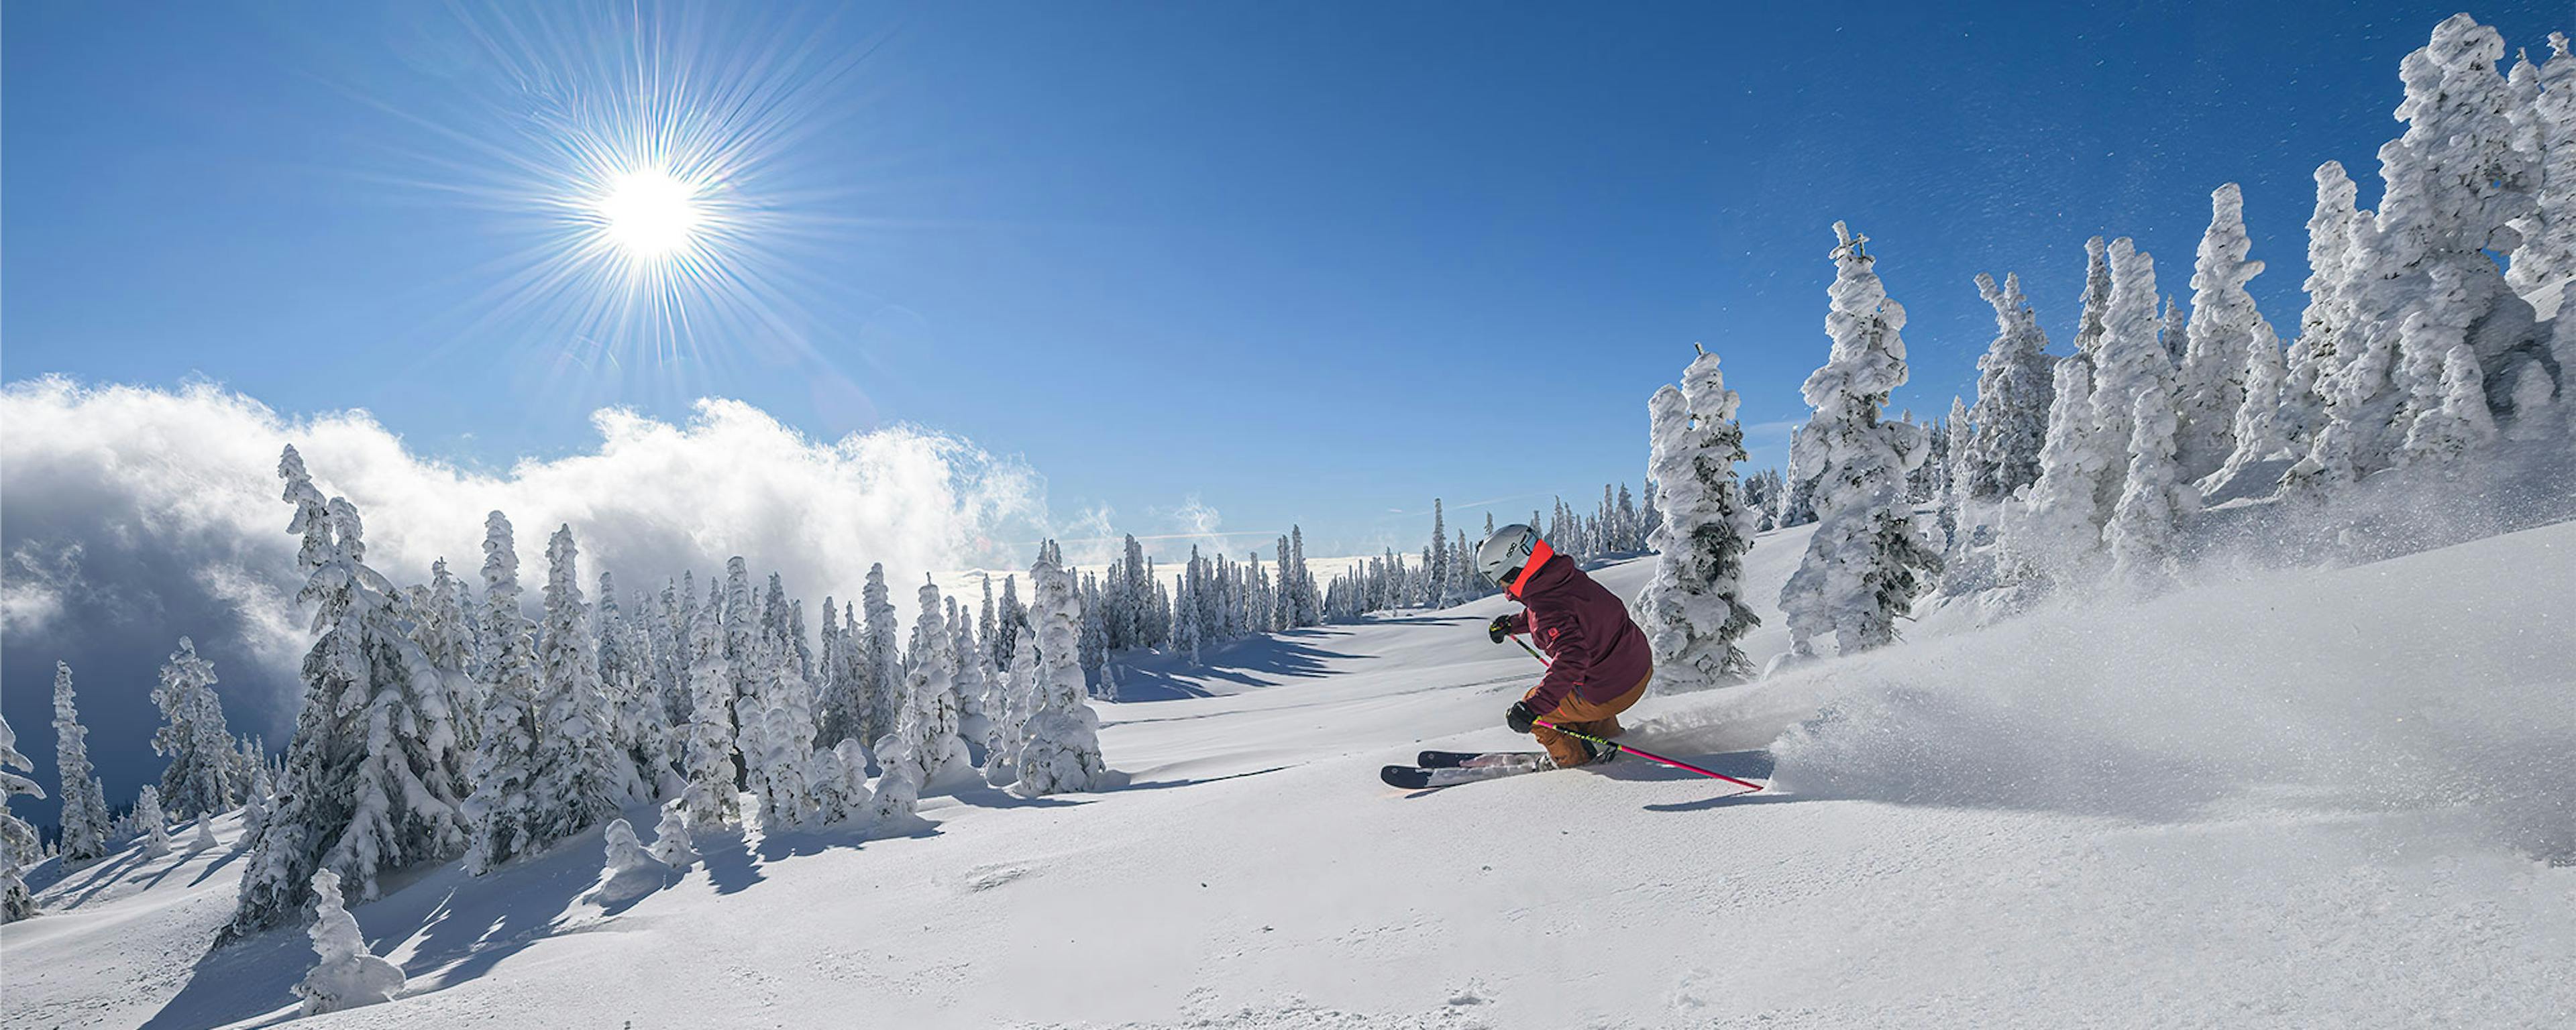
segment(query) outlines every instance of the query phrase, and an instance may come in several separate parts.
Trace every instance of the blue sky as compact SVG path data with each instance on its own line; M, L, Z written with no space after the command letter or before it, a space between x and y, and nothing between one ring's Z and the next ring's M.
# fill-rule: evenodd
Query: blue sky
M363 406L425 453L489 467L590 447L589 409L615 403L676 420L699 392L742 398L822 437L901 420L964 436L1043 471L1058 509L1107 503L1123 528L1159 532L1192 495L1242 530L1304 524L1323 551L1417 541L1429 499L1507 498L1504 514L1641 477L1645 398L1702 343L1724 355L1763 465L1782 462L1799 380L1820 361L1831 221L1870 234L1891 293L1910 308L1915 380L1898 401L1928 415L1967 391L1992 322L1969 277L2018 270L2062 350L2091 234L2130 234L2160 258L2160 282L2181 293L2213 186L2243 183L2267 315L2294 325L2313 166L2342 159L2375 197L2375 147L2396 133L2397 64L2453 6L2230 3L1945 10L1939 5L994 4L644 9L643 19L713 72L757 62L836 71L805 83L744 187L787 228L774 246L795 347L760 338L702 340L704 365L601 367L527 305L495 301L525 228L495 209L480 139L543 147L513 126L525 96L451 15L424 3L11 3L5 10L5 195L0 207L8 381L50 374L156 386L209 377L292 414ZM612 4L548 17L476 15L583 55L633 24ZM2521 47L2570 24L2566 5L2510 4L2474 10Z

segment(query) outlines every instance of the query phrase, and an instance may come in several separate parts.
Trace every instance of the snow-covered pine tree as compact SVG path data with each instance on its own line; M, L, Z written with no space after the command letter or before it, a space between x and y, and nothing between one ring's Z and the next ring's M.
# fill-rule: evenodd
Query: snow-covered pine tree
M308 1016L388 1001L405 986L406 978L397 965L370 953L356 919L346 911L341 891L341 877L326 867L315 871L309 881L313 897L314 920L307 931L318 957L317 964L292 991L303 1000L300 1014Z
M603 570L598 576L597 675L611 729L612 745L629 771L624 780L630 793L624 800L638 803L657 799L663 778L671 769L670 729L665 721L644 639L617 601L613 574Z
M1295 597L1294 570L1290 561L1290 538L1283 534L1277 538L1274 550L1278 560L1279 588L1275 597L1272 625L1274 631L1282 632L1296 627L1295 616L1296 601Z
M1754 514L1737 496L1735 464L1746 457L1736 416L1739 395L1724 386L1718 355L1703 351L1686 367L1680 386L1664 385L1650 398L1650 478L1664 485L1665 520L1650 543L1659 554L1655 578L1636 604L1653 653L1657 681L1672 689L1697 689L1740 681L1755 669L1736 642L1760 621L1741 597L1743 554L1751 548Z
M954 691L959 703L958 736L974 751L983 748L991 730L992 717L984 707L991 673L989 652L982 648L964 611L950 597L947 624L951 642L948 652L954 671Z
M881 564L872 564L863 588L862 607L866 634L862 649L861 689L866 701L866 715L860 727L862 741L873 751L876 741L893 731L901 712L904 683L898 631L898 617ZM1006 582L1001 608L1006 624L994 645L997 658L1006 657L1009 649L1008 616L1019 607L1012 585Z
M1031 708L1019 754L1018 793L1033 796L1093 789L1105 769L1097 740L1098 718L1089 705L1076 655L1083 613L1055 541L1047 540L1031 570L1035 603L1031 610L1038 665L1028 688Z
M841 612L836 595L827 595L823 603L815 652L815 670L811 684L816 692L815 713L818 739L822 739L822 726L825 720L823 700L834 692L834 684L842 663Z
M2284 389L2287 372L2285 357L2269 323L2258 323L2256 337L2249 349L2245 396L2234 419L2234 449L2218 471L2199 483L2197 489L2205 495L2233 477L2248 464L2277 456L2290 446L2280 422L2285 399Z
M2258 340L2270 339L2270 329L2245 286L2266 267L2262 261L2249 260L2250 242L2243 219L2241 190L2231 182L2212 192L2212 218L2200 244L2191 283L2194 291L2187 331L2188 343L2177 379L2177 460L2184 483L2196 482L2219 470L2236 448L2235 421L2245 404L2246 382Z
M1016 583L1016 575L1008 575L1004 580L1002 596L997 609L1000 631L990 643L997 666L1009 668L1013 665L1020 632L1028 623L1027 610L1019 598ZM1168 624L1169 611L1157 612L1154 621ZM889 602L887 609L891 617L892 606ZM1151 570L1149 562L1148 575L1150 580ZM889 640L893 631L889 627Z
M442 558L434 560L423 600L412 612L412 638L429 660L430 678L444 697L456 739L456 748L470 775L471 759L479 747L481 702L480 689L473 675L478 663L475 623L468 613L466 592Z
M2186 355L2189 337L2187 320L2178 302L2168 294L2163 301L2162 315L2158 322L2157 339L2166 354L2169 372L2180 368Z
M2088 375L2092 370L2090 366L2104 333L2105 315L2112 286L2110 267L2104 238L2096 235L2086 242L2088 261L2086 281L2081 301L2079 325L2073 341L2074 355L2086 359Z
M2355 475L2365 475L2398 462L2415 417L2440 404L2451 348L2465 341L2483 379L2487 370L2512 372L2503 362L2533 359L2529 307L2515 296L2487 252L2520 242L2509 226L2532 212L2536 157L2513 147L2513 91L2497 66L2504 48L2496 31L2460 13L2437 25L2430 42L2400 63L2407 94L2396 112L2408 129L2379 150L2385 189L2356 293L2364 340L2338 386L2335 422L2349 437L2339 442Z
M58 660L54 688L54 727L57 733L56 761L61 797L61 854L67 867L76 867L102 858L108 852L111 824L102 786L86 753L87 729L79 722L71 667Z
M626 800L647 792L635 783L635 766L617 747L606 694L602 688L590 611L579 582L577 545L567 523L550 536L547 552L549 567L543 598L543 628L538 644L540 692L536 709L545 731L538 738L530 784L531 829L540 844L564 839L611 818Z
M963 775L974 767L960 732L965 707L956 676L957 663L949 628L952 619L942 617L942 597L927 574L917 596L923 606L921 621L915 625L916 646L924 652L923 668L907 671L907 701L924 707L924 731L916 755L925 773L925 783L933 783Z
M662 806L655 839L648 851L651 857L676 871L686 872L702 857L694 847L691 837L685 800L673 799Z
M1433 594L1424 599L1427 607L1446 607L1450 600L1447 590L1449 583L1449 556L1445 513L1442 499L1434 498L1434 524L1432 530L1432 556L1430 564L1430 582L1435 585Z
M2556 389L2545 370L2535 363L2525 365L2517 377L2511 396L2514 416L2508 437L2520 441L2541 440L2558 433L2576 434L2576 426L2569 423L2568 414L2576 411L2576 406L2558 398ZM2562 370L2576 365L2576 348L2571 348L2561 365Z
M856 737L863 731L868 708L868 693L866 689L866 636L857 628L853 605L844 607L838 629L832 630L825 663L827 674L821 685L817 708L818 726L817 740L828 746ZM824 624L831 626L834 620L828 613Z
M188 847L192 852L209 850L219 845L219 841L215 836L212 829L212 813L200 812L193 821L194 830Z
M158 787L147 784L141 787L131 817L143 856L150 858L166 856L172 851L172 843L167 831L168 817L161 804Z
M798 599L788 603L786 629L787 637L797 661L799 674L809 684L815 683L815 662L809 642L802 600ZM780 589L779 576L773 572L771 579L773 594Z
M243 832L236 847L246 847L255 842L266 823L272 795L272 786L265 762L254 765L244 801Z
M884 771L875 789L875 805L879 822L910 816L922 791L938 778L972 767L964 743L958 736L959 705L948 657L940 593L927 580L917 594L920 607L909 646L914 659L907 677L902 707L893 731L876 743L876 756Z
M1826 326L1833 343L1830 360L1805 382L1802 393L1815 412L1793 441L1793 460L1815 484L1819 524L1799 567L1784 587L1780 600L1796 654L1813 655L1813 638L1831 632L1845 655L1890 643L1896 618L1906 612L1923 585L1922 574L1939 570L1939 557L1919 538L1902 495L1905 476L1926 456L1925 441L1913 427L1879 420L1891 391L1908 380L1904 344L1899 334L1906 320L1904 309L1887 295L1860 238L1837 221L1836 274ZM1667 520L1677 517L1670 497L1666 499Z
M251 798L260 796L260 773L264 764L249 734L240 734L233 739L232 770L231 776L242 799L246 802Z
M723 651L730 681L735 789L743 792L751 789L750 764L762 750L758 738L761 731L762 713L757 696L761 672L759 667L760 613L745 561L738 555L728 559L722 584L720 622L723 634Z
M792 605L779 605L790 612L789 617L772 620L762 634L759 651L757 690L747 695L756 698L759 734L742 737L746 746L756 741L757 750L743 751L753 790L761 799L763 827L779 829L812 824L819 809L809 768L815 755L813 740L816 724L811 711L813 692L801 673L806 660L800 658L793 640L794 622ZM781 577L772 574L769 583L771 597L783 597ZM753 723L753 713L742 713L745 726Z
M2139 393L2133 405L2133 422L2124 487L2104 534L2117 579L2134 588L2152 590L2167 584L2173 578L2179 522L2197 508L2198 494L2180 479L2174 438L2177 420L2170 396L2151 391Z
M685 572L678 583L666 579L662 607L664 621L656 627L660 635L655 645L656 661L663 666L661 687L667 724L674 729L674 759L683 759L687 729L692 723L696 700L690 673L697 656L690 642L700 607L692 573Z
M996 608L990 572L978 572L982 597L982 604L976 627L978 644L986 646L989 658L989 644L996 631ZM1133 546L1132 535L1128 542Z
M1175 612L1171 625L1170 637L1174 650L1187 658L1192 665L1203 665L1201 654L1202 642L1199 621L1193 616L1198 607L1193 585L1198 562L1194 547L1192 557L1178 581L1173 607Z
M2113 468L2094 421L2091 361L2079 353L2056 362L2050 417L2041 454L2041 474L2022 505L2006 507L2002 533L2003 565L2011 580L2043 590L2057 581L2078 578L2099 562L2098 541L2109 514L2098 497L2098 486Z
M1082 623L1082 672L1091 679L1094 689L1108 687L1109 641L1109 628L1107 619L1092 619ZM1085 572L1082 577L1083 611L1107 611L1101 605L1100 577ZM961 688L957 693L960 698L969 699L967 716L980 720L983 714L983 707L972 702L975 692ZM1243 618L1242 598L1237 596L1226 610L1226 619ZM966 674L961 661L957 676L962 684ZM968 733L966 739L977 740L976 734ZM955 627L958 620L951 618L948 625Z
M2309 224L2308 260L2311 271L2303 287L2309 299L2303 313L2298 336L2287 353L2280 422L2289 444L2304 451L2314 445L2327 420L2330 396L2352 349L2352 336L2356 332L2355 281L2363 255L2361 249L2375 217L2356 208L2357 187L2339 163L2330 160L2316 169L2317 199Z
M2052 363L2045 351L2047 340L2015 274L2008 274L2000 290L1989 276L1981 274L1975 279L1981 294L1995 310L1998 330L1986 353L1979 358L1978 401L1968 414L1975 427L1974 445L1961 464L1967 477L1962 497L1973 500L2003 499L2039 478L2039 455L2046 436L2048 410L2054 398ZM1954 463L1963 457L1954 451Z
M150 696L163 715L163 724L152 739L155 753L171 759L163 773L159 792L169 811L182 815L230 810L240 792L234 778L238 767L230 733L211 685L217 680L211 663L197 654L191 638L181 637L178 648L160 670L159 683Z
M24 868L35 861L42 847L34 828L6 809L8 799L24 796L42 800L46 795L32 779L19 774L33 770L32 760L15 748L15 731L0 717L0 923L14 922L37 914L33 898L23 879Z
M1941 524L1944 534L1945 571L1944 584L1948 585L1957 579L1956 558L1963 552L1977 525L1985 523L1969 509L1968 493L1977 461L1977 446L1970 413L1963 399L1955 395L1944 425L1946 439L1945 458L1949 466L1940 500ZM1980 589L1989 584L1979 583Z
M2121 471L2130 458L2137 397L2151 395L2166 398L2162 403L2171 405L2173 366L2159 336L2158 296L2152 256L2135 249L2132 241L2124 237L2113 240L2108 249L2113 287L2103 313L2103 336L2096 349L2091 399L2103 467L2112 471L2097 485L2097 495L2106 514L2115 506L2125 484Z
M599 880L579 899L589 904L612 906L644 896L668 882L670 870L643 847L626 818L615 818L603 830L604 860ZM795 659L793 648L787 648L785 661L792 665Z
M411 640L391 584L366 564L362 525L356 508L343 498L322 499L295 448L287 446L281 456L282 499L297 507L288 531L302 535L299 563L307 577L297 601L314 606L317 639L303 662L304 697L277 801L246 863L237 908L220 939L228 942L283 923L300 908L302 889L315 871L328 870L357 885L362 899L378 896L378 873L453 856L467 847L465 756L458 752L445 687L435 679L428 656Z
M739 792L736 782L735 695L734 673L724 651L721 597L713 583L706 604L695 607L686 646L690 661L688 676L693 702L686 743L684 802L692 820L700 825L721 826L736 818Z
M1918 504L1930 503L1938 507L1947 493L1948 443L1948 428L1945 422L1937 419L1918 427L1924 435L1928 450L1925 458L1908 478L1907 495L1909 501Z
M478 741L471 774L475 789L461 808L470 833L465 862L468 873L480 876L535 845L530 796L537 742L548 727L540 725L538 713L539 681L533 627L521 609L513 528L501 511L487 514L482 575L485 586L482 636L488 649L480 670Z
M1321 598L1309 568L1303 546L1302 526L1292 523L1289 556L1295 570L1294 578L1296 583L1294 628L1319 625L1322 617Z
M1799 454L1793 445L1787 468L1785 487L1778 496L1774 519L1775 527L1792 527L1817 521L1816 500L1817 477L1815 469L1802 466ZM1806 425L1802 424L1792 435L1792 442L1806 432ZM1659 494L1658 514L1668 517Z
M986 739L985 781L991 786L1006 786L1016 781L1019 774L1018 761L1033 703L1031 690L1038 676L1038 653L1034 647L1021 649L1015 657L1017 663L1011 669L997 673L985 707L992 720L992 727Z
M2536 155L2533 207L2514 223L2522 242L2511 253L2505 278L2518 292L2528 296L2550 288L2563 290L2570 277L2576 277L2576 58L2564 33L2552 32L2548 38L2552 54L2543 65L2526 58L2516 64L2511 77L2517 101L2511 111L2517 148Z
M2430 398L2419 396L2411 406L2416 411L2404 443L2405 461L2443 464L2456 476L2461 459L2469 452L2496 439L2497 433L2477 359L2468 342L2431 328L2432 311L2410 313L2402 336L2404 349L2412 356L2446 346L2438 368L2415 371L2419 383L2429 379L2439 390Z

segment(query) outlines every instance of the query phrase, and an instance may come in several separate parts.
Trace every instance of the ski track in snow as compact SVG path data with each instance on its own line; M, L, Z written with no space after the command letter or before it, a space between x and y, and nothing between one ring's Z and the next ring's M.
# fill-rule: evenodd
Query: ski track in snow
M1777 789L1753 794L1638 760L1411 794L1382 786L1375 770L1420 750L1526 747L1499 725L1501 709L1536 666L1479 631L1502 601L1219 648L1209 671L1147 670L1206 694L1102 707L1104 748L1123 788L1029 801L975 786L923 800L921 826L902 836L700 834L705 864L629 907L608 912L575 900L599 875L596 832L481 880L434 868L354 911L374 947L411 977L396 1003L316 1017L311 1027L486 1026L774 1027L847 1025L1249 1030L1351 1028L1841 1026L2562 1026L2576 1024L2576 863L2576 820L2563 786L2576 780L2576 524L2557 525L2349 570L2290 573L2179 593L2139 607L2047 611L1984 629L1936 612L1894 650L1798 667L1755 686L1648 700L1630 720L1632 744L1691 760L1777 764ZM6 1028L259 1026L284 1020L312 953L297 928L205 955L235 889L237 820L222 820L223 850L143 861L129 850L43 888L45 916L5 928ZM1799 558L1804 529L1763 536L1748 558L1748 589L1767 602ZM1758 660L1786 646L1774 612L1745 646ZM1626 596L1651 574L1642 560L1599 573Z

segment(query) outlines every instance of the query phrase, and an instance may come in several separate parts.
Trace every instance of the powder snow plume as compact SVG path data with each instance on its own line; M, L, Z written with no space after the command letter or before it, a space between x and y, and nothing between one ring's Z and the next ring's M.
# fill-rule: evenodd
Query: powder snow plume
M2040 809L2156 821L2246 806L2454 813L2519 848L2556 861L2576 860L2576 802L2562 788L2576 779L2576 640L2563 590L2576 579L2576 522L2346 570L2297 573L2187 591L2140 606L2068 606L1968 635L1799 670L1756 688L1771 712L1814 711L1774 742L1779 787L1794 794L1943 806ZM2547 548L2516 541L2532 533L2554 538ZM1748 697L1729 710L1745 714L1763 706Z

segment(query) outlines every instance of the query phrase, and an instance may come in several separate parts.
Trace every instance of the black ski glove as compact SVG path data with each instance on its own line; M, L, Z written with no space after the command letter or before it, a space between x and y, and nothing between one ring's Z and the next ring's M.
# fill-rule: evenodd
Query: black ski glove
M1530 733L1538 717L1525 702L1515 702L1506 713L1506 725L1514 732L1524 734Z
M1498 644L1504 641L1510 634L1509 628L1511 616L1503 615L1494 618L1487 627L1491 642Z

